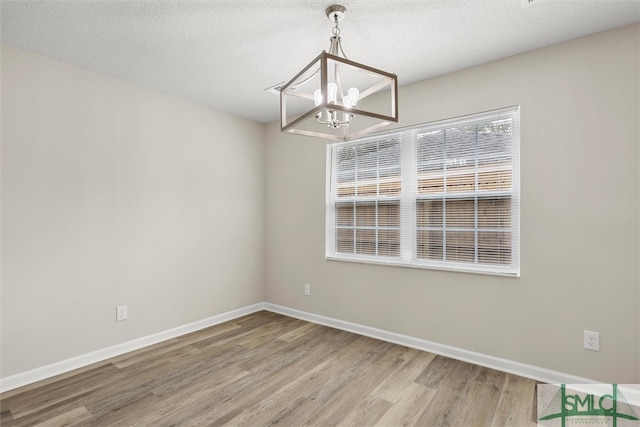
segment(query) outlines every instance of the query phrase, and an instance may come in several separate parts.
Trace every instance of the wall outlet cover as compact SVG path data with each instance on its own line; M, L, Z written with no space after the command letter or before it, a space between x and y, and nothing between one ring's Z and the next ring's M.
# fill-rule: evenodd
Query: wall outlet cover
M593 351L599 351L599 333L597 332L585 330L584 333L584 344L583 344L585 349Z
M128 316L128 312L126 304L122 306L117 306L116 309L116 320L117 322L126 320Z

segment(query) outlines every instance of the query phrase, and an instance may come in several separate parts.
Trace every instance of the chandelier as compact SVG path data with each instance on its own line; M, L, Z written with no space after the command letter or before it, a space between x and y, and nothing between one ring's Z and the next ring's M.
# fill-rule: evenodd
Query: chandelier
M346 141L375 131L391 123L398 121L397 78L395 74L385 72L366 65L349 60L343 50L341 41L339 23L345 17L346 7L339 5L332 5L326 9L326 15L334 24L328 52L324 51L313 60L290 80L280 88L280 103L281 131L291 133L337 141Z

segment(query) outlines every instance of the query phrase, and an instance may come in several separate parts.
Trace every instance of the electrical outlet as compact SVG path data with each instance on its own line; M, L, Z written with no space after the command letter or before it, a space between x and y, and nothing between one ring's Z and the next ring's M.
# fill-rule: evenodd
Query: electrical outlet
M309 284L305 284L304 287L305 296L311 296L311 285Z
M597 332L584 330L584 348L588 350L597 351L599 351L600 347L599 342L599 333Z
M117 322L126 320L128 315L127 311L127 307L128 306L125 305L121 306L117 306L116 309L116 320Z

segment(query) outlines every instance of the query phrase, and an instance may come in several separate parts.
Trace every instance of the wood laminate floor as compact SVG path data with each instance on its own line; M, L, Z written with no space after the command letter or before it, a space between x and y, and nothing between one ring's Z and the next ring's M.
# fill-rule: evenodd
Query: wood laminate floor
M315 425L320 426L535 426L535 381L471 364L265 311L261 311L244 317L170 340L3 394L0 400L2 426L51 426L74 425L115 426L197 426L201 425L262 426L274 425L287 426Z

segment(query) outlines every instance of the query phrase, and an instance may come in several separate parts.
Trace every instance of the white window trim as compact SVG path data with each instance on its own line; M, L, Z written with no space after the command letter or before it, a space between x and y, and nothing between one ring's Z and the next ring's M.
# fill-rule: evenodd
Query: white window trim
M331 187L335 182L333 169L335 152L334 147L355 142L351 141L344 143L328 143L326 153L326 193L325 258L330 260L427 269L516 277L520 276L520 166L520 106L514 106L505 108L397 129L387 132L376 134L373 138L400 137L410 132L423 131L431 127L440 128L449 124L486 119L494 119L500 115L514 116L512 155L512 188L510 192L512 211L512 265L503 267L496 265L443 262L434 260L421 260L414 256L416 245L416 198L407 182L412 182L415 170L415 152L403 153L401 159L403 185L400 196L400 257L394 258L356 254L336 253L331 249L336 247L335 234L327 231L335 229L335 204L338 200L333 198ZM402 144L402 150L415 150L415 146L411 144ZM369 136L358 141L365 141L373 137ZM403 221L412 221L412 224L407 224ZM385 200L382 196L375 200Z

